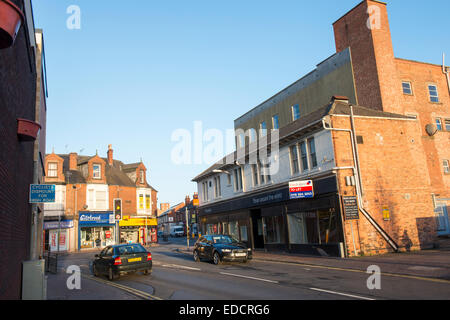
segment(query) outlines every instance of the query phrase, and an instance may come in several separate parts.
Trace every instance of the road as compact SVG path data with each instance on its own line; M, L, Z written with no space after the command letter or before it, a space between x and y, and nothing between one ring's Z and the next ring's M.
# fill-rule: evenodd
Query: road
M381 279L381 289L370 290L367 286L367 280L370 275L363 272L329 268L318 268L279 262L252 261L246 264L238 263L225 263L217 266L209 262L194 262L191 255L175 251L186 241L178 240L152 248L153 268L153 275L146 276L140 273L121 276L118 280L111 282L104 277L95 278L91 272L91 262L96 252L71 254L61 257L58 267L65 268L71 265L80 265L84 283L94 281L104 286L113 286L139 299L164 300L342 300L446 299L450 299L450 281L437 282L384 275ZM116 299L116 297L95 296L95 290L91 288L89 299ZM49 292L50 300L53 293Z

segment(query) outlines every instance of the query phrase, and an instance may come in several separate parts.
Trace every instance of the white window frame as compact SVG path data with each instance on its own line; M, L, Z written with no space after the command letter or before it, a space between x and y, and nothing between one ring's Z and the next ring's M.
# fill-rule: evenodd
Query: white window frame
M99 181L102 177L102 165L100 164L93 164L93 179L98 179ZM97 165L99 169L97 172L96 167ZM96 173L98 173L98 176L96 176Z
M295 175L300 173L301 172L300 157L299 148L298 144L294 144L294 145L289 146L290 168L291 166L291 175ZM295 169L294 163L293 150L297 151L296 152L297 159L297 165Z
M315 140L316 142L314 135L306 140L307 144L307 150L309 162L309 165L310 169L314 169L318 167L317 154L317 150ZM313 141L314 151L314 153L311 152L311 146L310 142ZM313 162L314 164L313 158L313 154L314 156L316 165L314 167Z
M432 103L440 103L439 95L439 91L437 85L435 84L430 84L432 83L428 84L427 85L429 100ZM436 92L436 96L432 96L430 90L431 92L430 87L434 87ZM437 98L437 101L432 101L433 98Z
M58 177L58 163L56 162L48 162L47 166L48 166L47 170L47 174L49 178L54 178ZM51 164L52 165L56 166L53 168L51 168Z
M446 174L450 174L450 161L446 159L443 160L443 165L444 173Z
M413 92L412 85L411 81L407 81L405 80L403 81L402 82L402 91L404 95L413 95ZM406 93L405 90L404 84L408 84L410 93Z

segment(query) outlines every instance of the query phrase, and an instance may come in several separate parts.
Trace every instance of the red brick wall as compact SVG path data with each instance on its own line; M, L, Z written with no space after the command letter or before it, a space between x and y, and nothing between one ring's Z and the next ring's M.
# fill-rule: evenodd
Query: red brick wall
M23 26L20 30L14 46L0 51L0 108L1 112L0 121L0 268L0 300L21 298L21 284L22 262L29 259L30 245L31 207L29 203L29 187L33 180L33 154L34 146L33 142L22 142L17 139L17 118L35 119L36 86L35 57L29 52L26 43L28 41Z
M356 134L363 137L364 143L358 145L364 194L364 206L381 227L386 231L403 250L412 250L431 247L436 237L436 229L431 192L431 182L427 174L427 156L424 151L421 128L419 121L411 121L365 118L355 118ZM351 222L345 220L344 231L349 255L354 255L353 249L355 240L355 245L359 253L370 254L377 254L390 251L390 247L360 212L360 220ZM345 132L333 132L333 140L336 157L336 163L338 167L353 165L350 138L349 134ZM345 186L345 176L353 175L351 170L338 171L339 188L341 195L355 196L355 187ZM334 128L350 128L349 117L332 117ZM390 212L390 221L383 221L383 209L386 205Z

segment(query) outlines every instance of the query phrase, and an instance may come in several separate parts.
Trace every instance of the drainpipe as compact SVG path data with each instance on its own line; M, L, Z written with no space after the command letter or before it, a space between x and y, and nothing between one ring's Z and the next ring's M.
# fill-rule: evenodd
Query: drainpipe
M350 117L351 119L352 129L344 129L328 127L325 124L324 119L322 119L323 129L331 131L337 131L348 132L350 135L352 147L353 155L354 168L354 173L356 177L356 191L359 207L362 213L372 225L392 248L396 252L398 252L398 246L392 239L376 222L369 213L364 207L363 199L362 182L360 173L360 169L358 153L356 145L356 135L354 130L353 107L354 106L350 105L350 109L351 113Z
M450 94L450 80L449 73L450 68L445 66L445 54L443 54L443 59L442 70L445 75L446 75L448 87L449 92Z

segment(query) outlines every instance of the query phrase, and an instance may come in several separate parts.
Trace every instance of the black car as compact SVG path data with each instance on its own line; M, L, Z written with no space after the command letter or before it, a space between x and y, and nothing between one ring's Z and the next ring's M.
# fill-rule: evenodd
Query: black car
M117 278L122 274L139 271L144 271L144 274L151 274L152 268L152 258L151 253L146 250L141 244L123 244L121 245L114 245L104 248L100 254L95 255L95 259L93 262L93 272L95 276L107 275L109 280L113 280Z
M252 250L242 243L228 235L206 235L199 238L195 244L193 252L194 259L197 263L202 259L212 260L216 265L221 263L223 261L237 261L246 262L252 258Z

